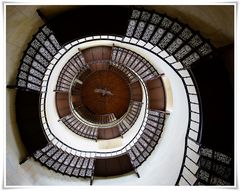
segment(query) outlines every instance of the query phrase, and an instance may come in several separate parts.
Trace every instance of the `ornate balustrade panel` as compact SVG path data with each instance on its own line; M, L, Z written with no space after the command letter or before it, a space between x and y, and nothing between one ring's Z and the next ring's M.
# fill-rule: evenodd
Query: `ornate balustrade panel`
M49 143L48 145L40 150L36 151L33 156L34 158L44 165L50 169L63 174L66 175L78 177L83 177L83 178L87 177L91 178L93 176L94 172L94 164L95 158L93 157L80 156L75 154L70 154L59 148Z
M149 11L134 9L132 12L132 16L129 20L128 28L126 32L126 36L130 38L137 39L135 41L139 44L149 44L149 47L158 46L160 50L164 50L168 54L173 55L175 59L182 62L185 67L189 67L195 62L199 60L203 57L211 53L214 49L210 42L202 37L198 32L194 31L190 28L184 24L176 20L165 15Z
M141 165L142 162L144 162L154 149L160 138L163 130L164 122L165 118L165 114L157 111L152 110L148 110L148 119L142 134L135 144L131 148L128 152L132 162L133 166L136 168Z
M31 42L29 43L27 48L22 59L21 60L21 64L18 71L16 86L17 88L35 91L40 91L42 82L43 82L44 73L45 73L50 62L53 58L53 57L58 51L61 48L53 33L47 26L42 26L39 30L33 37Z

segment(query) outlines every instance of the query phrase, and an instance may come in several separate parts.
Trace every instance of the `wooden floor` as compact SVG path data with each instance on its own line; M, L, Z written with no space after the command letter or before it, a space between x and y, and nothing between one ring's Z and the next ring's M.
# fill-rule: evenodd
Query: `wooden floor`
M133 170L133 166L132 166L130 157L126 154L122 155L117 157L101 159L96 159L95 163L95 167L94 174L96 176L102 177L107 176L113 176L120 175L126 173L127 173Z
M117 73L113 71L109 70L101 70L95 72L88 76L88 77L84 82L82 86L81 96L83 105L94 114L102 115L104 114L115 113L116 118L120 118L127 110L129 105L130 99L130 90L128 85L126 81ZM107 88L105 89L110 92L114 95L106 95L104 96L100 93L95 93L95 89Z
M147 85L149 100L149 108L155 110L160 110L165 111L166 103L165 92L162 80L160 77L155 79L147 81L146 85Z

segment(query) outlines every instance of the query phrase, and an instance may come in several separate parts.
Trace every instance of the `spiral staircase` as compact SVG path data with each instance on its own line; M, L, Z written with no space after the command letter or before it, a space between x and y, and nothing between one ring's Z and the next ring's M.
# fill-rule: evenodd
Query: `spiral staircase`
M152 62L147 55L152 55L163 62L176 75L183 85L183 89L186 100L186 115L187 121L184 127L179 127L184 130L183 152L181 164L179 170L174 172L177 176L174 185L233 185L233 153L219 151L217 147L211 146L204 136L208 130L205 126L209 119L205 119L204 112L210 108L203 85L203 77L205 68L200 62L211 62L216 50L208 39L203 38L200 33L175 19L166 15L140 8L122 6L105 6L101 7L87 6L64 13L50 19L39 12L45 23L33 37L24 53L17 75L16 90L16 112L17 122L22 141L27 149L28 155L20 164L32 157L50 170L66 175L90 179L92 185L95 177L123 176L127 173L135 173L137 178L142 178L138 170L142 164L150 165L148 159L157 147L161 147L161 138L173 119L174 109L169 102L176 101L171 96L171 85L168 81L169 77L160 64ZM125 139L131 136L125 145L108 150L84 149L69 143L76 140L79 145L83 141L92 142L96 144L102 141L110 141L116 139ZM72 140L63 140L58 132L63 130L72 135ZM82 19L87 12L96 12L97 18ZM123 108L121 112L117 112L120 108L114 109L114 105ZM95 77L96 81L91 84Z

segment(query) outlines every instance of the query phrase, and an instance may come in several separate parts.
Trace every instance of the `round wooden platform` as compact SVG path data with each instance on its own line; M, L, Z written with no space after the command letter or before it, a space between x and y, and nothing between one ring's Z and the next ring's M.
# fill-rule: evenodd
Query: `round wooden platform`
M93 73L87 77L82 86L81 95L82 102L85 107L91 112L97 115L101 115L113 113L115 114L116 118L120 118L127 110L129 105L130 99L130 89L126 81L117 73L113 71L109 70L101 70Z

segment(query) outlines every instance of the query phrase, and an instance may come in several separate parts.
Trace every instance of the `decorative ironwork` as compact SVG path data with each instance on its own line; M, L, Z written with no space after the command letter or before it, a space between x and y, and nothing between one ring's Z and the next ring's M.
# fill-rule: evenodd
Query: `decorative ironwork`
M222 162L226 164L230 164L231 160L231 157L228 156L222 153L218 152L214 152L214 159L218 161Z
M53 144L48 144L47 146L41 149L42 152L46 152L52 148L53 146Z
M212 158L213 152L213 150L208 148L205 148L201 147L200 152L201 155L209 158Z
M55 160L49 159L46 163L47 166L50 167L53 165L54 161Z
M116 57L115 62L119 63L120 59L122 55L123 49L122 48L118 48Z
M164 17L160 25L162 27L165 29L167 29L172 25L172 21L166 17Z
M146 23L141 21L138 23L138 24L137 28L134 34L135 39L136 38L140 38L145 27Z
M149 12L143 11L141 15L141 20L144 21L148 21L151 16L151 14Z
M193 53L182 61L183 64L187 67L188 67L193 63L200 59L200 56L196 53L195 52Z
M198 178L206 182L208 182L210 177L210 174L207 172L201 169L198 171Z
M214 172L219 176L225 179L225 180L229 179L229 178L231 174L231 168L221 164L214 164L212 168L213 173Z
M179 33L182 29L182 27L179 23L175 22L173 22L175 23L171 26L170 31L175 34Z
M138 73L139 74L142 76L143 75L145 76L147 74L143 73L145 74L142 74L144 71L148 72L148 74L152 72L147 70L149 69L148 68L144 63L139 70Z
M220 178L213 176L212 175L210 182L211 185L230 185L230 183Z
M133 10L132 13L131 18L136 19L138 19L140 16L141 12L138 10Z
M44 78L43 77L43 74L42 74L36 70L32 68L31 68L29 72L31 75L36 77L40 79Z
M37 150L34 154L34 156L37 160L40 156L42 156L43 153L41 151Z
M153 33L153 32L155 28L155 26L150 24L147 26L147 28L144 33L142 39L142 40L147 41L148 41Z
M160 22L162 18L163 17L158 16L160 15L154 13L151 18L150 22L153 24L158 25Z
M22 79L27 80L27 73L26 73L22 71L20 71L20 74L19 72L18 77Z
M84 67L84 64L86 66L78 56L80 53L76 55L73 57L73 58L78 65L80 67Z
M180 50L175 53L177 54L174 54L175 57L180 60L181 59L187 55L187 54L191 52L192 48L188 45L184 45L186 46L183 46Z
M58 149L56 147L52 147L46 154L49 156L52 156Z
M73 157L73 155L68 155L68 156L64 162L65 165L69 165L69 164L71 161Z
M200 159L200 166L204 169L211 170L212 164L213 163L209 160L202 157Z
M28 64L29 66L31 64L33 59L29 56L27 55L25 55L23 61L24 62Z
M142 61L140 61L135 67L134 65L134 69L138 74L139 69L143 67L144 65Z
M147 123L155 127L159 124L158 123L150 120L148 120Z
M35 48L37 50L42 46L40 42L36 39L34 39L31 44L31 46Z
M198 48L198 50L197 50L201 56L204 56L210 53L211 51L212 53L212 49L211 46L207 43L205 43L205 44Z
M53 34L52 33L49 37L49 38L51 42L56 48L58 51L61 47L57 40Z
M62 150L58 150L53 156L52 158L55 160L56 160L62 155L63 151Z
M159 116L159 112L152 110L148 110L149 114L157 116Z
M42 82L40 82L42 81L32 76L28 76L28 81L34 83L38 85L41 85Z
M68 154L67 153L63 153L59 159L58 158L58 162L62 163L66 158Z
M39 51L48 61L51 61L52 59L52 57L49 53L45 48L41 47Z
M45 25L42 29L43 32L48 36L53 32L46 26Z
M147 125L146 124L146 128L152 132L155 133L156 129L154 127Z
M189 45L195 48L198 46L203 42L199 36L200 35L194 35L194 37L191 37L193 38L189 41Z
M169 32L163 37L162 41L161 39L158 45L160 48L164 49L173 38L175 36L171 33Z
M27 84L26 81L24 81L20 79L19 78L17 85L17 86L22 87L26 87Z
M76 156L75 155L72 161L71 160L70 166L73 167L75 166L78 160L78 157Z
M189 39L193 34L190 29L186 28L179 34L179 37L185 41Z
M27 50L27 54L32 57L34 57L36 53L36 51L31 47Z
M166 50L171 54L175 52L183 43L184 42L180 39L178 38L172 42Z
M117 53L117 48L114 47L112 51L112 58L111 58L114 63L116 59L116 58L118 51Z
M149 119L153 120L154 121L158 121L159 118L158 117L153 115L149 115L148 118Z
M51 54L54 55L58 52L57 51L51 43L50 43L48 40L44 42L44 45Z
M158 28L156 32L154 34L150 41L151 43L155 45L156 44L157 44L160 39L163 35L165 31L164 29L160 28Z
M39 54L36 54L35 59L45 67L46 67L50 64L49 63L44 57Z
M39 160L43 163L45 163L47 161L48 157L45 155L42 156L42 158L41 156Z
M132 36L137 23L137 21L135 20L130 20L129 23L126 34L126 36L131 37Z
M46 68L42 66L42 65L35 61L33 61L32 64L33 67L38 70L42 73L44 73L46 69Z
M38 39L43 45L46 39L46 37L43 32L39 32L36 36L37 40Z
M36 85L29 83L27 83L27 88L37 91L40 91L40 87Z
M30 66L24 63L22 63L22 65L20 67L21 70L27 72L29 71L30 67Z
M57 171L61 164L57 162L55 162L52 167L55 171Z

